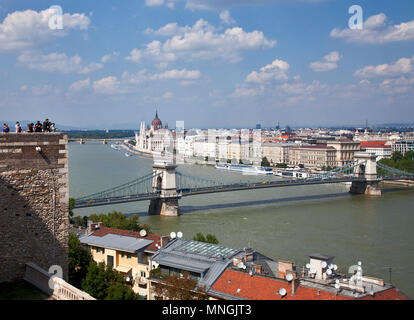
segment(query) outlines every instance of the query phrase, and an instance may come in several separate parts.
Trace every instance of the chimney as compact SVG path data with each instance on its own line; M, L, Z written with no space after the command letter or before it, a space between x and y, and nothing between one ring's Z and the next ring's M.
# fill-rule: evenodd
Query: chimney
M161 248L167 244L169 240L169 237L167 236L161 236L160 239L160 244Z
M246 247L245 252L244 258L246 262L250 262L253 261L254 255L253 249L249 248L247 248Z
M262 272L262 266L257 264L256 265L255 263L254 268L256 274L261 274Z
M292 296L294 296L296 291L299 287L300 283L299 278L294 278L292 281Z

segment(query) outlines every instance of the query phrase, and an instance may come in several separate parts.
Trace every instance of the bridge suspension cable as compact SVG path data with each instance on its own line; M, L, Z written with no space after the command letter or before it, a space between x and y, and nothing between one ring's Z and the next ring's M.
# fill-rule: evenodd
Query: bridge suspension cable
M381 169L376 171L378 176L386 179L389 178L414 179L414 173L411 173L391 167L390 167L379 162L377 162L377 168Z
M75 199L75 203L78 204L89 201L94 201L112 198L118 198L131 196L135 196L141 194L148 194L153 193L153 179L161 174L156 174L152 172L144 176L123 184L100 192L85 196Z

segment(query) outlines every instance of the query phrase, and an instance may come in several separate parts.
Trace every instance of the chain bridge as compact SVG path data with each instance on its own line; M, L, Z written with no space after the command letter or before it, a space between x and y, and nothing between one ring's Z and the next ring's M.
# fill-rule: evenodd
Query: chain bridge
M350 193L354 194L381 195L380 182L384 180L409 180L414 181L414 174L395 169L376 162L376 155L360 152L355 154L355 160L340 168L318 174L314 174L304 178L300 178L268 181L263 179L253 182L243 182L231 183L224 181L204 178L187 175L176 170L176 164L164 162L154 162L153 167L153 172L124 184L96 193L75 199L75 208L79 208L99 206L130 202L150 200L149 213L173 216L179 215L179 207L178 200L183 197L188 196L222 192L295 186L351 182Z

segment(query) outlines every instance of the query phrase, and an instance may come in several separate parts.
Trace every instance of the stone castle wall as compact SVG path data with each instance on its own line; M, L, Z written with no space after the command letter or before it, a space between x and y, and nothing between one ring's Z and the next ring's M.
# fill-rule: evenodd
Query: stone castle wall
M67 279L68 269L68 210L69 200L67 135L63 133L9 133L0 135L0 282L23 278L25 270L25 264L31 261L47 271L52 264L62 266L64 279ZM41 150L37 151L38 146Z

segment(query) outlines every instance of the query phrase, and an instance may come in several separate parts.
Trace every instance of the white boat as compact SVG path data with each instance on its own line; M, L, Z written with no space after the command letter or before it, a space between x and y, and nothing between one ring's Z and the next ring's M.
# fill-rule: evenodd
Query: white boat
M242 172L252 174L262 174L269 175L273 174L273 172L271 168L266 168L258 166L241 165L231 164L216 164L215 167L217 169L221 169L225 170Z
M128 157L133 156L129 153L127 152L126 151L125 156Z
M274 175L282 177L299 178L307 178L313 176L310 173L302 169L298 168L294 167L296 168L277 169L274 173Z
M111 148L115 150L119 150L119 148L120 148L118 144L111 144Z

